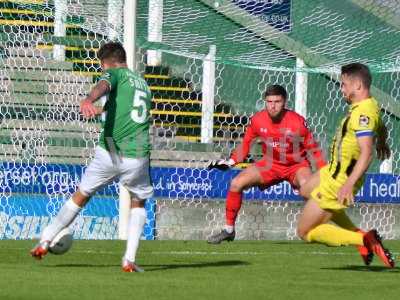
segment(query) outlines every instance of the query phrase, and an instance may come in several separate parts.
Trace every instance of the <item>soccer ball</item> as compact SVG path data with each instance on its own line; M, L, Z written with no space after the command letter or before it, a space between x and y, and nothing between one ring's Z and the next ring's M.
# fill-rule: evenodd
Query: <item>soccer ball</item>
M68 227L63 229L56 235L52 241L49 246L49 252L53 254L60 255L65 253L71 248L73 239L72 235Z

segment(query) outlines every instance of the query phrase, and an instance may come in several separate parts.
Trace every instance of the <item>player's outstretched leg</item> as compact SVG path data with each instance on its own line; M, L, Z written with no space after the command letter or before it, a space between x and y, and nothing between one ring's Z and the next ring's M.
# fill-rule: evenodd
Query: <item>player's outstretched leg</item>
M232 233L228 233L227 230L223 229L222 231L208 238L207 242L210 244L219 244L223 241L227 241L229 242L234 240L235 238L235 232L233 229Z
M42 241L44 242L39 242L30 252L31 256L36 259L41 260L48 252L48 250L50 242L48 241Z
M370 265L373 259L374 255L374 253L367 248L367 247L363 245L361 246L357 246L358 251L365 265ZM365 235L366 231L365 233L363 230L358 229L357 232L359 232Z
M123 272L143 272L145 271L136 264L135 263L128 260L124 258L123 257L122 264L122 268Z
M335 211L332 216L331 220L339 226L345 229L358 232L364 235L366 232L356 227L344 210L338 210L340 211ZM363 245L358 245L356 246L361 257L365 265L370 265L372 261L374 256L373 252L368 250L368 248Z
M49 244L60 231L70 225L77 215L78 215L82 208L75 203L71 198L65 203L57 214L52 220L49 225L45 228L41 236L40 242L29 252L34 258L38 259L42 259L48 252Z
M392 268L396 265L395 264L394 258L390 251L384 247L382 243L381 238L375 229L367 232L364 236L364 245L369 249L367 250L371 251L378 256L381 260L387 267Z

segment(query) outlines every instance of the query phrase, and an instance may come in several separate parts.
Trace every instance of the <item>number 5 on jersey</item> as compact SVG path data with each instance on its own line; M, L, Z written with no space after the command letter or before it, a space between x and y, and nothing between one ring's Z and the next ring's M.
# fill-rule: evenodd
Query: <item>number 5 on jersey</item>
M147 121L147 112L146 99L147 95L144 91L138 90L136 90L133 99L133 109L131 113L131 119L135 122L141 124Z

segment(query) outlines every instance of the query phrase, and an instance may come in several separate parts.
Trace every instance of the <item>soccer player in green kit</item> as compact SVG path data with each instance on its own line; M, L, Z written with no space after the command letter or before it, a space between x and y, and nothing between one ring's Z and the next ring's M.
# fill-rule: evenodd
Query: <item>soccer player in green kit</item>
M119 178L120 182L131 194L131 208L128 227L128 235L126 251L122 259L122 269L126 272L139 272L143 271L135 262L135 258L142 232L146 221L145 200L153 195L153 189L149 174L149 157L150 153L149 132L149 114L151 98L151 92L145 80L137 73L128 69L126 62L126 52L120 43L110 42L102 46L97 53L101 63L103 74L97 84L80 104L80 111L84 117L89 118L96 116L104 111L106 115L98 146L96 148L94 158L86 169L78 189L64 205L43 232L39 243L31 250L31 254L34 258L41 259L48 253L49 244L60 231L70 225L74 220L93 194L102 187ZM107 95L107 101L101 110L92 104L104 95Z

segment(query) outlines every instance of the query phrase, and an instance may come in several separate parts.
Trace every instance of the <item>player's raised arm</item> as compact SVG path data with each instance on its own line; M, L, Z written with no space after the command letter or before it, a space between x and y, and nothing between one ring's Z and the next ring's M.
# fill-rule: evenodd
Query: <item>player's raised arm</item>
M107 81L103 80L100 80L85 99L81 101L80 106L80 111L83 116L87 118L90 118L102 113L102 108L101 110L93 104L96 101L101 97L108 93L110 90L110 85Z

